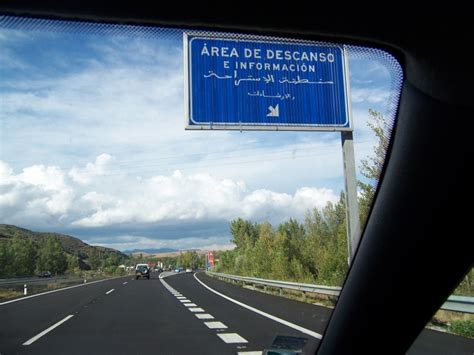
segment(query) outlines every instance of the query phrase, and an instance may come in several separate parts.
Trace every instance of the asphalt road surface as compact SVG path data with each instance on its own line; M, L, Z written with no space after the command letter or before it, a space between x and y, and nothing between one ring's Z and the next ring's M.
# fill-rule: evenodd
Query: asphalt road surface
M203 273L193 274L162 274L162 279L155 272L150 280L135 280L131 276L92 283L12 302L0 303L0 354L150 354L260 354L263 349L269 348L277 335L298 337L305 342L304 352L311 353L317 346L331 313L329 309L286 299L238 287L210 278ZM474 350L474 341L465 338L432 331L424 331L410 350L409 354L472 354Z

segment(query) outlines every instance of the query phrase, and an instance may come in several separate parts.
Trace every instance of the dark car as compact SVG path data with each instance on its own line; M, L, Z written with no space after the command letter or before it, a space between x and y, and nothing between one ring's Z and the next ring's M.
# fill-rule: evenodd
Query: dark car
M141 278L145 278L150 279L150 269L147 264L139 264L136 266L135 273L135 279Z
M43 278L47 278L52 277L52 273L49 271L43 271L39 273L38 276L38 277Z

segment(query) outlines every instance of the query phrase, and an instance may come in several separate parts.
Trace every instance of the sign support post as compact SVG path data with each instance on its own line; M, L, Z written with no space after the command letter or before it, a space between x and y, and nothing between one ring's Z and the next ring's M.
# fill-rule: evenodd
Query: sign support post
M341 131L341 139L343 155L344 178L345 186L346 223L347 231L348 253L348 262L349 266L353 259L360 237L360 220L357 196L357 188L356 171L354 151L353 135L352 131Z

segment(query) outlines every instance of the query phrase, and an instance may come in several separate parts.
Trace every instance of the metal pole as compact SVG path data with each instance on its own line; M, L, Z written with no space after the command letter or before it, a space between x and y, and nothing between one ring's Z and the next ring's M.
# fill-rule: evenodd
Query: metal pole
M355 159L354 152L353 135L353 131L341 131L341 139L343 154L344 177L345 183L346 222L347 229L348 251L348 264L350 264L352 260L360 238L360 227L359 210L357 198L357 185Z

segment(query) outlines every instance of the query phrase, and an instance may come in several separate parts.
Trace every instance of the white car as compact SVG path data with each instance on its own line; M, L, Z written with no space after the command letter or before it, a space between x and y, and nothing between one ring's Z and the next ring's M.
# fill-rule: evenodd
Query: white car
M148 264L137 264L135 268L135 279L141 278L145 278L150 279L150 270Z
M192 273L193 272L192 268L187 268L186 271L186 273Z

